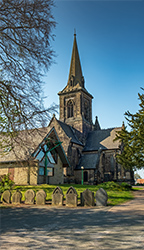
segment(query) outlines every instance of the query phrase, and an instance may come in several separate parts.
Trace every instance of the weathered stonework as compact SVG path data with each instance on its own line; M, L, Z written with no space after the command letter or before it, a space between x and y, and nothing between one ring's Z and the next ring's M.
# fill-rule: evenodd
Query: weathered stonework
M59 157L58 158L58 163L54 165L54 176L50 176L49 179L49 184L63 184L64 182L64 181L63 166L61 161Z
M44 190L39 190L36 194L36 204L39 205L45 205L46 195L46 194Z
M106 191L102 188L100 188L96 193L96 206L106 206L107 204L108 196Z
M35 193L32 189L28 189L25 193L25 204L34 204Z
M2 202L5 203L9 204L11 201L11 194L10 190L5 190L2 195Z
M94 192L90 191L92 190L87 189L85 190L81 193L81 205L84 206L94 206Z
M67 191L66 196L66 206L72 207L76 207L77 205L77 196L78 196L76 191L74 187L71 186Z
M33 161L34 162L28 162L16 163L16 162L8 164L9 163L4 163L0 164L0 175L11 173L11 169L13 169L14 173L14 175L12 179L16 185L28 185L28 184L32 185L36 185L37 183L38 163Z
M22 195L20 191L18 190L16 190L12 195L12 203L15 204L20 204L21 203Z
M83 172L83 181L85 185L89 184L93 184L94 182L94 170L92 169L87 169L86 171L86 168ZM78 170L74 172L75 182L77 184L81 184L82 180L82 170ZM86 182L84 179L84 173L87 172L88 178L88 179Z
M77 130L79 131L86 137L88 132L91 131L92 127L92 96L87 92L88 93L83 93L83 89L79 90L80 89L73 91L71 89L65 93L59 93L60 97L60 120L73 127ZM68 103L71 99L73 103L73 115L72 117L68 117L68 109L67 107ZM88 110L85 109L85 103L87 103L87 108Z
M63 204L63 196L64 198L63 192L61 188L57 186L54 190L52 196L52 205L55 206L62 206Z

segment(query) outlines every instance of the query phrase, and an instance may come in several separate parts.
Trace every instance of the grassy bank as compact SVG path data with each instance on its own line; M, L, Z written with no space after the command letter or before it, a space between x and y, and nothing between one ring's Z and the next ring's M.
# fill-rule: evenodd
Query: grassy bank
M83 185L71 184L58 185L62 190L64 195L64 200L67 191L70 186L72 186L76 189L78 196L78 202L80 202L80 193L84 191L87 188L95 193L94 194L95 196L96 192L99 188L103 188L107 191L108 195L108 205L116 205L130 200L133 199L133 194L132 190L130 186L124 183L125 184L120 185L116 183L112 182L108 182L98 185ZM52 198L52 194L57 185L52 185L42 184L43 185L31 186L14 186L12 190L13 193L16 189L17 189L22 192L23 197L22 198L22 202L24 199L24 194L27 189L32 189L36 192L42 189L46 192L47 195L45 200L51 202Z

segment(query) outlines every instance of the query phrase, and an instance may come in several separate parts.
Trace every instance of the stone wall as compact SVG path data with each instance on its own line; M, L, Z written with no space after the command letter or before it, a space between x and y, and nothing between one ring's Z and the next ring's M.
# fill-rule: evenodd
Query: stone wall
M7 175L8 173L9 168L7 167L9 166L3 164L1 165L0 166L0 175Z
M0 175L6 174L7 176L8 172L10 174L10 178L14 181L16 185L29 185L27 184L33 185L37 185L38 167L38 163L36 162L32 162L26 163L28 162L19 163L13 162L15 163L6 163L0 164ZM11 172L13 172L13 178L11 178Z
M68 170L67 174L70 176L72 176L73 175L74 177L74 170L76 166L79 162L80 156L81 156L83 147L80 146L75 144L70 143L68 148L67 155L69 161L71 166L71 168L68 168Z
M76 91L71 91L64 93L60 95L60 120L73 127L82 133L84 137L87 136L88 132L91 131L92 127L92 96L82 90L74 90ZM67 110L67 104L71 99L73 103L73 117L68 117ZM87 112L85 109L85 103L87 103ZM86 116L86 112L88 113Z
M86 168L83 172L83 178L84 184L93 184L94 180L94 170L92 169L88 170ZM81 184L82 176L82 170L75 170L74 173L75 180L76 184ZM88 176L88 180L86 183L84 180L84 173L87 172Z
M67 156L70 163L71 167L65 168L64 173L65 176L74 176L74 174L73 172L75 168L78 163L80 154L81 154L83 147L83 146L78 145L71 142L71 138L68 137L63 130L55 118L54 118L50 125L51 128L54 127L58 135L59 139L62 143L62 146L65 152L66 156Z
M57 164L54 164L54 176L50 176L48 181L50 185L51 184L63 184L64 182L63 166L63 165L59 157L58 156L58 160Z

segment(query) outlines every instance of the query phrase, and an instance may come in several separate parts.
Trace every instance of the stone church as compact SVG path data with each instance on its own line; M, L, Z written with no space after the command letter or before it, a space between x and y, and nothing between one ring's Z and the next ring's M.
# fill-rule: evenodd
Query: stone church
M62 144L64 150L70 164L70 166L64 169L64 181L70 183L81 183L82 175L82 170L83 172L84 184L95 184L107 181L116 181L123 182L121 181L133 182L133 173L126 170L116 162L116 155L121 152L121 144L117 141L113 141L116 135L116 131L123 129L121 127L106 129L101 129L97 116L94 125L92 121L92 102L93 96L86 90L84 77L82 71L76 38L76 34L74 34L74 39L71 60L69 74L67 83L63 90L58 93L60 105L59 111L60 115L59 120L54 116L50 122L49 127L53 128L54 127Z
M15 144L14 149L9 151L5 154L0 154L0 175L9 174L11 179L18 185L35 185L44 183L53 184L73 183L80 184L83 178L84 184L96 184L108 181L116 181L133 183L133 172L127 171L116 162L116 155L121 153L121 146L119 142L114 140L117 131L121 130L123 127L117 127L106 129L101 129L97 116L94 125L92 121L92 102L93 96L86 90L84 77L82 71L76 38L76 34L74 34L74 39L70 67L69 74L67 83L63 90L58 93L60 104L59 112L60 116L58 121L54 114L48 126L44 128L35 129L24 131L19 131L18 136L15 140Z

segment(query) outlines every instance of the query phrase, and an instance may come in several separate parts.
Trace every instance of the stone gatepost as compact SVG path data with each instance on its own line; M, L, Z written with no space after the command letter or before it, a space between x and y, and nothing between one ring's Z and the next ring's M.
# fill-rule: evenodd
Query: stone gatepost
M12 203L15 204L20 204L21 203L22 195L20 191L18 190L16 190L12 195Z
M78 196L76 191L74 187L71 186L67 191L66 196L66 206L72 207L76 207L77 205L77 196Z
M30 189L26 191L25 194L25 204L34 204L35 192L31 189Z
M107 204L108 196L106 191L102 188L100 188L96 193L96 206L106 206Z
M10 190L5 190L2 195L2 202L5 203L9 204L11 201L11 194Z
M64 197L63 192L61 188L57 186L54 190L52 196L52 205L56 206L54 205L62 206L63 204L63 195Z
M36 204L39 205L45 205L46 195L46 194L44 190L39 190L36 194Z
M81 205L84 206L94 206L94 192L93 192L88 189L87 189L81 193Z

